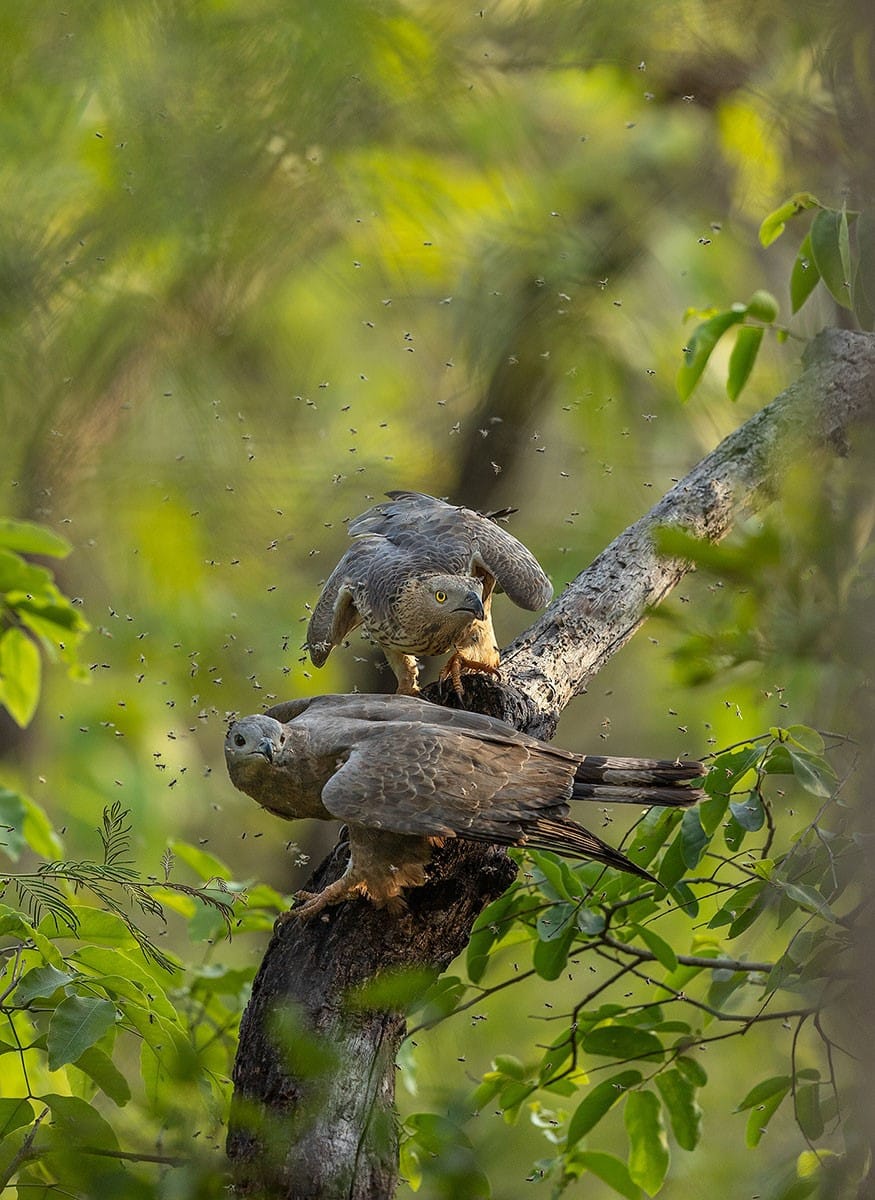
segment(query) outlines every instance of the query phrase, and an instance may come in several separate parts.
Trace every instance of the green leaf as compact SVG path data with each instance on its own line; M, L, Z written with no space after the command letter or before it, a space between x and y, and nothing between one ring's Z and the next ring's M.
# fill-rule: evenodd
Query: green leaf
M633 925L632 930L645 944L660 964L670 971L676 970L678 964L677 957L672 947L649 927Z
M757 1147L772 1117L790 1090L790 1082L788 1081L786 1086L775 1091L759 1103L751 1107L746 1128L746 1145L750 1148Z
M82 1053L76 1061L75 1066L90 1077L99 1088L119 1107L123 1107L131 1099L131 1092L127 1080L114 1064L111 1058L106 1052L95 1046L91 1046Z
M654 1033L625 1025L616 1024L598 1026L584 1034L582 1044L585 1053L600 1056L614 1057L619 1060L634 1059L646 1059L652 1062L658 1061L664 1053L664 1048L659 1038Z
M820 1084L814 1083L797 1088L795 1099L796 1118L801 1130L810 1141L817 1141L824 1133L824 1120L820 1105Z
M475 922L466 952L466 968L470 981L477 984L482 978L488 965L490 952L494 944L504 936L510 926L521 896L520 891L512 889L488 906L480 915Z
M678 1069L670 1069L656 1076L656 1084L668 1113L672 1129L679 1146L685 1150L692 1151L698 1143L701 1132L702 1111L695 1098L695 1089L687 1078Z
M578 908L576 920L578 929L587 936L597 936L605 930L607 922L605 914L602 910L583 905Z
M776 209L766 216L759 229L759 238L763 246L767 247L773 242L785 231L786 221L812 207L820 207L819 202L811 193L801 192L795 194Z
M811 243L810 234L807 234L800 247L792 268L790 282L791 309L794 314L800 309L817 284L820 279L820 274L815 263Z
M26 1005L34 998L48 998L60 989L73 982L75 977L67 972L59 970L50 964L30 969L23 975L14 992L16 1003L22 1006Z
M833 923L837 922L836 918L826 901L817 890L810 886L796 883L784 883L779 880L773 881L794 901L804 909L814 913Z
M0 546L13 551L51 557L66 557L72 549L71 544L64 538L44 526L25 521L4 518L0 520Z
M727 393L731 401L736 401L751 374L763 337L763 327L744 325L739 329L729 361L727 383Z
M768 324L772 323L777 317L779 310L779 304L773 294L764 289L758 289L752 295L747 303L746 308L747 315Z
M34 1118L33 1109L29 1101L23 1098L7 1097L9 1098L0 1098L0 1142L16 1129L30 1124Z
M99 1114L93 1105L78 1097L55 1094L48 1094L39 1096L38 1101L49 1107L52 1117L52 1126L57 1146L69 1152L71 1148L85 1145L96 1148L117 1151L119 1147L116 1136L108 1122Z
M835 772L825 759L789 745L787 747L794 775L804 789L819 798L828 798L832 793L836 780Z
M814 755L822 756L825 748L824 739L818 731L806 725L794 724L782 730L773 730L773 736L776 734Z
M169 846L174 856L187 865L204 881L218 878L228 882L232 877L232 871L222 860L200 848L183 841L171 840Z
M675 1066L688 1081L695 1087L703 1087L707 1084L708 1078L707 1073L698 1060L692 1058L687 1056L679 1056L675 1062Z
M533 965L538 974L543 978L551 981L557 979L567 963L568 953L576 935L576 925L572 922L561 934L551 941L539 940L535 945L533 953Z
M709 838L703 826L698 805L685 811L682 820L679 836L681 848L681 854L686 868L691 870L697 866L708 843Z
M686 865L684 859L683 849L680 836L677 836L672 842L663 856L657 872L657 877L660 884L669 890L682 878L686 871Z
M566 1140L566 1148L570 1149L598 1123L616 1103L622 1099L628 1089L640 1083L642 1078L641 1073L635 1069L622 1072L605 1080L589 1090L574 1112L569 1123Z
M633 1180L625 1163L610 1154L594 1151L582 1151L574 1155L573 1164L581 1166L604 1182L627 1200L640 1200L641 1190Z
M16 861L27 846L42 857L49 859L63 853L63 846L43 808L27 796L0 786L0 844L10 858Z
M28 594L41 594L50 589L52 582L51 573L45 568L28 562L16 554L0 549L0 592L7 594L7 602L14 608L18 608L17 598L19 593L23 599Z
M80 943L93 942L102 945L116 946L120 948L132 949L137 946L136 940L122 919L114 913L90 905L74 904L72 908L77 924L75 932L62 927L60 934L56 931L51 917L43 918L40 924L50 936L65 938L75 936Z
M759 793L755 790L750 792L746 800L742 802L736 801L730 801L730 811L737 822L746 832L757 832L765 822L765 813Z
M660 1190L669 1166L669 1149L663 1124L659 1099L652 1091L638 1091L630 1093L625 1103L624 1120L629 1140L629 1175L651 1197Z
M775 1095L785 1095L792 1085L792 1078L788 1075L768 1077L750 1089L743 1099L736 1107L734 1111L740 1112L761 1104Z
M718 341L728 329L744 320L745 306L740 305L718 313L696 327L688 342L684 352L684 365L680 368L676 380L676 387L681 399L686 401L692 393Z
M70 996L61 1003L55 1011L49 1023L47 1042L48 1064L50 1070L55 1070L67 1063L75 1062L86 1049L93 1045L116 1022L116 1006L107 1000L90 997Z
M30 637L17 627L11 627L0 634L0 702L20 727L26 727L34 715L39 698L41 678L41 662L38 649Z
M95 983L101 984L105 978L120 978L137 988L138 992L127 991L137 1001L171 1020L176 1020L177 1010L166 995L166 988L175 982L174 975L141 956L136 958L116 948L85 944L78 947L69 960L95 974ZM181 975L177 972L176 981L181 981Z
M843 275L844 280L850 281L852 277L852 272L850 254L850 245L848 221L848 215L844 206L840 213L838 232L838 243Z
M548 909L540 914L536 923L536 930L539 938L543 941L552 941L566 933L569 927L576 927L576 906L568 902L551 904Z
M816 216L811 227L810 236L812 253L819 273L834 299L843 307L851 308L850 289L850 274L845 268L842 261L841 236L843 220L846 228L846 218L841 211L823 209Z

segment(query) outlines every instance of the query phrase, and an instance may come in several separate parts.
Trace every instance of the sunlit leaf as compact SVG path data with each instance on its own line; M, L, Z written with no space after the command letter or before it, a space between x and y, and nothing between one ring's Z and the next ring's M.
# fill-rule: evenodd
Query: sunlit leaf
M692 1151L698 1143L701 1133L702 1112L695 1095L695 1089L684 1074L676 1069L670 1069L656 1075L656 1084L669 1117L673 1133L678 1143L683 1149Z
M0 701L20 727L27 726L35 713L40 693L41 675L41 663L38 649L31 638L18 628L12 627L0 633Z
M730 355L727 380L727 394L732 401L736 400L746 384L754 365L762 341L764 330L758 326L746 325L739 329L733 349Z
M684 365L679 369L676 379L676 385L680 398L685 401L689 398L701 376L718 341L728 329L744 320L745 308L742 304L735 308L721 312L698 326L689 338L684 354Z
M675 1061L675 1066L681 1073L693 1086L698 1088L703 1087L707 1084L708 1078L706 1071L699 1061L690 1057L684 1056L680 1056Z
M13 551L51 557L66 557L73 547L66 539L44 526L30 522L0 517L0 546Z
M219 858L201 848L179 840L171 840L169 844L175 858L185 863L205 882L216 878L228 881L232 879L232 873L229 867Z
M819 206L819 202L811 193L801 192L795 194L781 205L766 216L760 225L759 238L762 245L767 246L776 240L784 231L788 220L810 208Z
M624 1110L624 1121L629 1141L629 1155L628 1162L630 1177L650 1196L655 1195L661 1187L667 1173L669 1164L669 1149L662 1120L661 1107L658 1097L651 1091L638 1091L628 1094Z

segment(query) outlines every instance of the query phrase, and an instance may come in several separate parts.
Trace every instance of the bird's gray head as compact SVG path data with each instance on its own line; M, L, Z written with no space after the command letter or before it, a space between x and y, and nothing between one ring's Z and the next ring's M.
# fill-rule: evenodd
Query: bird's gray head
M397 622L395 632L400 635L394 643L405 649L424 654L441 654L448 650L462 633L469 628L474 620L483 618L482 582L474 576L428 573L406 579L394 603L394 616Z
M459 614L458 620L463 623L484 617L482 581L474 576L433 573L415 577L410 581L411 591L424 612L437 614L441 619L450 622L455 619L449 614Z
M272 763L282 747L285 736L285 732L281 723L270 717L263 715L252 715L237 720L229 727L225 740L225 756L229 768L244 769L248 765Z

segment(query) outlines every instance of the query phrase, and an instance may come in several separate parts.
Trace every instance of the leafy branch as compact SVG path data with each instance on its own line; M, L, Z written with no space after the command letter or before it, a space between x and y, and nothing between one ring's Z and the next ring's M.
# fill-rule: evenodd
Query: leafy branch
M698 1092L708 1081L695 1050L777 1024L793 1032L787 1072L750 1088L736 1109L748 1113L747 1143L754 1146L787 1095L806 1145L820 1156L820 1140L829 1134L826 1117L844 1103L835 1043L823 1029L823 1015L850 982L851 931L860 906L842 913L837 907L850 875L846 861L859 850L842 828L841 783L826 756L824 737L805 726L772 729L714 755L706 783L707 799L688 812L652 809L627 834L627 852L655 873L661 888L624 876L610 877L593 863L574 867L545 852L526 855L528 877L486 909L475 926L467 955L467 979L442 977L414 1007L422 1016L411 1034L482 1005L488 997L534 976L553 981L575 964L601 962L611 969L564 1010L535 1018L562 1024L562 1031L532 1063L499 1053L469 1098L472 1111L492 1103L511 1121L526 1107L537 1125L548 1111L539 1097L577 1098L574 1111L556 1111L543 1125L556 1153L537 1164L535 1174L552 1176L558 1193L584 1170L593 1170L625 1196L658 1191L669 1165L661 1113L682 1149L693 1150L699 1139ZM820 804L784 853L770 858L776 835L771 795L781 775ZM628 1163L584 1148L586 1135L618 1105L622 1105L630 1146ZM723 949L757 922L768 922L778 952L773 961L751 960ZM415 1173L433 1128L413 1119L405 1159ZM800 1058L800 1039L806 1026L814 1031L825 1062L826 1076ZM512 948L514 973L486 985L482 978ZM682 920L695 921L691 952L676 951ZM662 936L653 925L671 919L673 933ZM789 1005L776 1002L780 992L790 991L798 1001ZM742 1002L755 987L759 991L754 1004ZM732 885L720 878L731 869L737 876ZM529 946L531 967L518 960ZM713 1022L725 1027L719 1034L708 1031ZM745 845L757 833L760 846Z

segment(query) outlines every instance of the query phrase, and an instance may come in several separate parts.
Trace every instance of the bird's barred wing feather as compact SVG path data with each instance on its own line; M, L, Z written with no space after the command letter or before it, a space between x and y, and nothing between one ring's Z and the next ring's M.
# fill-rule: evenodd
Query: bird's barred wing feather
M514 603L531 612L546 605L552 597L552 586L534 556L520 541L489 517L463 507L458 507L421 493L402 491L388 492L391 502L378 504L349 523L348 531L352 537L380 534L401 547L419 543L430 562L452 572L483 574L493 577Z
M343 765L323 789L323 804L339 819L410 835L475 837L507 843L516 841L525 833L524 824L542 815L566 815L572 788L574 764L547 756L534 756L524 744L486 734L474 738L445 729L437 736L427 727L400 722L389 729L372 733L355 744Z
M315 666L323 666L333 646L340 644L363 620L355 604L355 588L364 582L376 544L384 541L380 538L369 538L356 541L344 554L326 581L308 624L306 643Z

